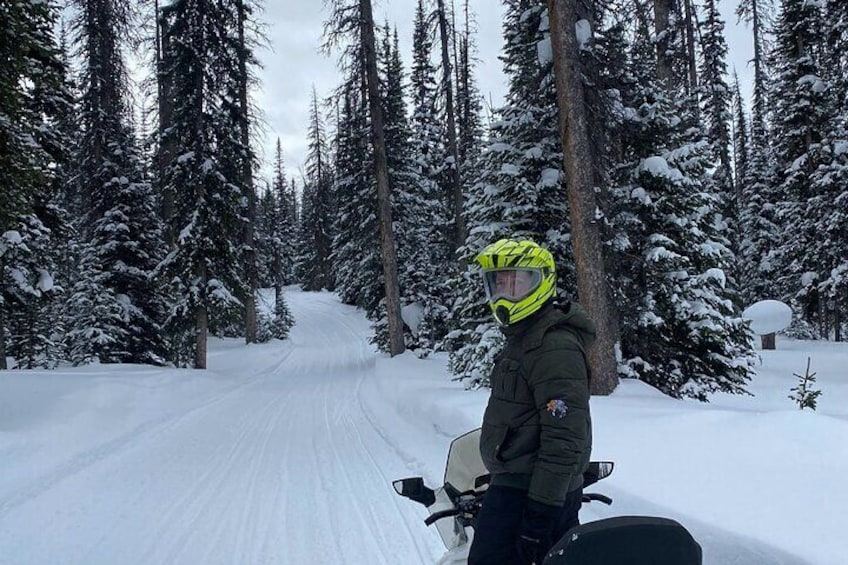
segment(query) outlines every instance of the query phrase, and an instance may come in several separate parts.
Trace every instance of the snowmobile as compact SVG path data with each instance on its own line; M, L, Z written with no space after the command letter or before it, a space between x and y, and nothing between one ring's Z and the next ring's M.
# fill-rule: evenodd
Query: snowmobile
M676 521L664 518L647 516L623 516L594 521L572 528L550 549L542 565L702 565L702 548L684 527ZM400 495L425 506L430 513L424 522L428 526L434 525L448 551L439 563L443 565L465 563L477 516L489 485L490 477L479 454L480 427L454 439L449 447L443 485L435 489L426 486L422 477L405 478L393 482L394 489ZM592 462L584 475L584 489L612 474L614 462ZM605 495L594 493L583 493L583 503L598 502L610 505L613 501Z

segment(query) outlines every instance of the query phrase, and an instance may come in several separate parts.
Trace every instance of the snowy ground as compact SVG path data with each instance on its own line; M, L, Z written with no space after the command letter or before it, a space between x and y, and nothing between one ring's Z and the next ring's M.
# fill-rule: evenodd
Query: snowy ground
M393 494L391 479L420 474L433 486L441 483L445 453L452 437L479 425L487 393L468 392L448 378L445 356L420 361L409 353L393 359L377 354L367 342L368 326L359 312L339 304L331 294L291 291L286 295L298 322L289 341L247 347L238 342L212 340L208 371L164 370L138 366L95 366L55 371L0 372L0 564L325 564L433 564L445 552L434 529L423 526L424 509ZM611 398L593 398L595 458L616 460L616 472L594 489L614 497L613 507L589 506L580 513L583 521L627 513L671 516L687 526L704 547L705 564L845 564L848 488L848 344L778 341L778 352L765 352L749 397L715 396L710 404L668 399L638 382L624 382ZM810 355L822 394L817 412L800 411L786 398Z

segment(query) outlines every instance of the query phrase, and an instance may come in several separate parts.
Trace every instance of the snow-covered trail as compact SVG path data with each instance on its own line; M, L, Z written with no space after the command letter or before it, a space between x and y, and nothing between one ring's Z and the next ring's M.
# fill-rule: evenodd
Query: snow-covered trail
M408 473L394 448L383 439L387 431L377 429L362 408L358 388L374 370L377 355L366 341L361 314L343 308L329 295L312 295L306 300L289 301L297 322L289 342L277 344L271 356L264 345L262 364L227 354L210 357L210 369L217 373L255 371L230 381L215 394L204 396L193 405L152 420L125 435L42 471L7 492L0 491L0 563L129 564L217 563L226 564L299 564L328 563L362 564L433 563L440 553L433 540L420 537L420 512L392 492L390 480Z

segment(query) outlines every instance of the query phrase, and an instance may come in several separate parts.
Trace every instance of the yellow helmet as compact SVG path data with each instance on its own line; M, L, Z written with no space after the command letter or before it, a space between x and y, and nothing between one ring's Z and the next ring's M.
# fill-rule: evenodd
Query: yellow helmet
M481 267L488 300L494 316L498 323L503 326L516 323L535 312L556 293L556 270L552 254L532 241L526 240L519 241L507 239L502 239L486 248L474 258Z

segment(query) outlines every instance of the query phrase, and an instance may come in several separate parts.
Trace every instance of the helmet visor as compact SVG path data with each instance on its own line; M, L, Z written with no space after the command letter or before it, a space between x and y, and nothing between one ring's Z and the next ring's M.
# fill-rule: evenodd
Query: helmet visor
M524 299L536 290L542 282L542 274L540 270L527 268L509 268L511 269L489 270L483 272L485 287L488 299L492 302L501 298L514 302Z

